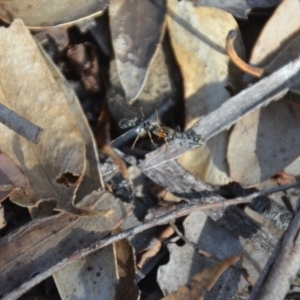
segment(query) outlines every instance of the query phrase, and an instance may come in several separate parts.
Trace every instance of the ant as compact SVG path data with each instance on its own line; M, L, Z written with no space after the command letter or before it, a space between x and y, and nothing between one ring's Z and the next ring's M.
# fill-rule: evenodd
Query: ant
M119 122L119 127L123 129L135 129L139 132L143 131L147 132L152 143L153 144L154 144L151 133L158 131L160 127L159 123L154 121L145 121L144 116L142 111L143 118L139 118L136 116L132 119L121 119ZM134 149L135 145L141 135L138 134L132 146L132 149ZM158 118L158 113L157 115L157 120Z
M170 128L160 123L159 128L156 128L151 132L160 138L163 138L167 144L173 144L176 140L180 140L180 145L182 141L183 142L187 142L191 145L197 145L201 146L205 142L205 138L201 135L199 135L192 131L186 133L178 131L178 130Z
M151 133L155 135L159 138L163 138L167 145L172 144L177 140L180 140L180 145L182 141L183 142L187 142L191 145L197 145L201 146L206 141L202 135L199 135L192 131L186 132L188 133L181 132L175 129L170 128L159 122L158 113L156 109L157 121L146 121L142 111L143 118L139 118L136 116L132 119L123 119L119 121L120 128L125 129L135 129L139 131L143 130L147 132L152 143L154 144ZM134 149L136 143L140 135L138 134L131 148Z

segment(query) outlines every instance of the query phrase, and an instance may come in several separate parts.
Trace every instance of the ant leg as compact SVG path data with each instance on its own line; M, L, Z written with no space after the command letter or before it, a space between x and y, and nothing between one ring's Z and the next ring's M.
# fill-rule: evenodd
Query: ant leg
M139 138L139 134L138 134L131 148L133 150L135 146L135 145Z
M169 145L169 142L167 138L164 139L167 146L165 152L166 153L168 149Z
M152 144L155 145L154 140L153 142L152 136L150 131L147 132Z

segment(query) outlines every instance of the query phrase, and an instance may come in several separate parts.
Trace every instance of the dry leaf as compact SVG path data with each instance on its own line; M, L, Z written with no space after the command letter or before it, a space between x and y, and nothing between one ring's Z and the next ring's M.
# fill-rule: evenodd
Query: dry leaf
M55 0L50 2L47 0L29 0L25 1L13 0L0 0L0 18L4 21L8 23L12 22L16 18L22 19L27 27L38 29L39 28L59 25L64 24L72 24L77 22L84 18L100 15L107 6L109 1L105 0Z
M151 245L150 249L143 253L137 265L138 268L141 269L146 265L149 260L155 256L160 250L163 244L163 242L170 238L174 233L174 230L172 226L169 226L161 232L157 238L154 238L154 241Z
M0 68L5 75L1 79L0 99L4 104L30 121L44 129L40 143L36 145L31 144L1 124L0 128L2 133L1 149L11 157L18 164L29 180L30 188L29 195L25 197L19 193L13 193L12 201L22 206L35 206L39 201L54 200L58 203L56 209L68 211L77 214L92 214L82 209L78 209L73 205L76 191L77 193L75 202L79 201L93 190L97 190L101 185L101 178L97 164L98 160L96 146L86 120L76 96L67 86L61 75L42 54L26 28L20 20L16 20L8 29L0 28L0 35L3 46L0 52ZM93 177L87 178L93 173ZM77 189L81 183L81 188Z
M124 239L114 244L115 248L117 265L118 276L119 278L118 283L116 287L116 291L115 300L126 300L126 299L130 300L139 299L140 295L140 292L135 282L135 265L136 263L135 258L134 251L131 245L127 239ZM121 228L117 228L114 232L115 233L121 232L123 230Z
M181 286L176 293L170 294L162 299L169 300L177 300L186 299L193 300L204 299L205 291L210 291L224 271L231 265L237 262L240 258L236 255L235 257L229 258L219 263L214 266L203 271L197 274L192 278L191 283L187 286Z
M7 198L8 196L16 190L18 190L27 195L29 188L28 179L20 169L14 162L14 161L2 152L0 150L0 202Z
M110 245L85 257L66 267L54 274L54 279L60 295L61 299L114 299L116 292L116 288L117 276L115 260L114 245Z
M273 176L293 162L300 154L299 150L300 144L298 137L300 133L300 111L295 109L284 100L273 103L259 111L254 112L244 118L237 123L231 133L230 138L227 157L230 168L230 175L233 180L238 182L244 187L250 187Z
M284 0L278 7L274 13L265 26L259 37L253 50L249 62L254 65L264 67L272 60L274 56L288 44L296 35L300 28L300 4L298 0Z
M180 101L180 96L179 89L180 83L174 75L175 71L172 65L172 61L169 57L172 55L164 42L162 46L158 46L157 52L149 68L149 72L144 86L137 100L127 109L123 109L129 105L125 103L126 99L117 72L116 60L111 61L110 68L110 82L111 84L107 92L107 98L109 109L117 123L122 119L132 119L137 115L138 117L142 117L141 112L141 107L146 118L155 112L155 109L157 109L171 98L175 102ZM172 113L170 110L168 113Z
M245 19L252 9L259 8L271 8L276 6L282 1L280 0L233 0L229 1L209 0L191 0L196 4L194 5L199 6L216 7L222 9L234 15L235 17Z
M240 240L235 236L209 219L204 212L194 212L185 219L183 224L185 236L188 240L196 244L201 249L221 259L238 255L242 252L242 246ZM175 292L180 286L188 284L193 276L207 268L212 267L216 263L211 259L199 255L190 245L179 246L175 244L169 244L168 248L170 252L170 259L168 263L159 267L157 277L157 281L161 289L165 295ZM229 299L235 294L237 287L236 283L240 281L240 274L232 269L226 270L226 275L222 276L219 281L217 287L213 288L208 299ZM248 285L247 281L242 284Z
M182 73L184 84L184 94L186 101L186 128L190 127L201 117L213 111L221 105L226 99L230 98L230 94L227 88L229 81L238 91L239 85L240 72L235 68L229 67L229 58L226 53L225 48L225 44L227 33L232 29L237 29L237 24L233 17L224 11L214 8L194 8L190 2L182 1L169 1L168 4L167 22L170 34L171 42L180 68ZM182 165L192 173L208 182L212 184L221 185L228 183L229 179L227 174L228 172L225 158L228 132L224 132L209 140L206 145L184 154L178 161ZM243 56L242 44L240 38L238 38L237 47L239 54Z
M0 240L0 272L1 276L0 285L0 289L2 296L16 288L21 284L32 278L35 274L44 272L64 258L100 239L107 235L112 229L119 225L126 216L132 211L133 207L127 204L123 204L118 200L114 199L112 195L102 191L97 191L88 196L82 201L82 205L92 206L93 209L112 209L112 213L106 217L100 216L84 218L66 213L62 213L54 216L35 220L9 235Z
M154 56L162 37L165 21L165 17L166 9L165 0L132 1L114 0L111 1L109 10L110 14L110 25L114 49L116 57L119 77L126 95L127 101L131 101L137 98L144 85L148 71L149 66Z

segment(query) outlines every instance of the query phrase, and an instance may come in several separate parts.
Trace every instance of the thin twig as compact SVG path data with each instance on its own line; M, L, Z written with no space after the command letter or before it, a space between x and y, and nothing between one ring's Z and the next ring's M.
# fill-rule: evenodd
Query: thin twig
M241 198L224 201L201 205L178 205L178 208L158 218L156 218L146 223L137 226L93 243L88 247L75 252L70 256L62 260L44 272L37 275L21 285L19 287L3 297L2 299L10 300L18 298L33 287L59 270L88 255L100 249L113 243L137 234L154 227L167 224L172 220L185 216L195 211L223 208L232 205L244 203L250 203L253 199L253 195L249 195ZM295 185L287 185L285 186L281 186L281 190L289 189ZM263 193L269 193L266 189ZM262 194L259 191L258 195Z
M25 138L29 141L35 144L39 142L41 134L43 130L43 129L36 125L35 125L16 113L0 103L0 122L12 130Z
M175 224L174 221L171 221L170 224L173 228L174 230L177 234L184 242L190 246L198 253L202 256L208 258L210 258L219 262L223 261L223 260L214 255L213 255L208 252L201 249L194 243L190 241L183 235ZM241 269L240 267L233 265L232 265L229 267L241 273L242 275L249 284L253 287L254 285L254 281L248 273L246 269L242 267Z

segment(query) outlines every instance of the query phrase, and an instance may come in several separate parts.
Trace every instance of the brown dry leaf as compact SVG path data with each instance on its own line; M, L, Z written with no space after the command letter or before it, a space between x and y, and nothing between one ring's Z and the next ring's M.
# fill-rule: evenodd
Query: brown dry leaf
M110 245L83 258L55 273L53 277L60 295L61 299L114 299L116 292L117 273L115 260L114 245Z
M110 25L114 49L116 57L119 77L122 85L125 92L127 101L132 101L138 96L144 85L148 73L148 69L157 49L162 37L165 21L165 17L166 9L165 0L134 1L112 0L109 7L110 16Z
M96 191L84 198L81 204L91 207L93 209L105 210L112 208L112 213L106 217L99 216L88 218L84 218L66 213L62 213L54 216L35 220L9 235L0 240L0 272L1 276L0 285L0 289L2 296L16 288L21 284L32 278L35 274L44 272L64 258L72 254L77 250L87 247L92 243L99 240L105 236L114 228L119 225L134 208L130 205L121 203L110 194L103 191ZM96 273L102 270L94 270ZM100 279L104 279L100 274ZM77 286L75 281L73 286Z
M260 35L252 52L251 57L249 62L254 65L264 67L272 60L274 56L290 42L296 35L300 28L300 4L298 0L284 0L278 7L271 18L270 18Z
M0 0L0 18L7 23L11 23L16 18L22 19L27 27L37 29L44 27L55 26L65 24L73 24L87 17L99 16L108 5L108 0L56 0L52 1L44 0L29 0L25 1L15 0Z
M210 291L224 271L231 265L235 263L241 259L237 256L234 256L223 261L210 268L206 269L200 273L196 274L192 279L191 283L187 286L181 286L176 293L170 294L162 299L169 300L179 300L183 299L196 300L204 299L205 293L206 291Z
M4 214L4 209L2 205L0 203L0 229L1 229L6 226L7 223L6 222Z
M293 162L298 157L300 153L299 149L300 145L299 137L300 131L300 111L295 109L288 103L284 100L273 103L257 112L252 113L241 120L237 122L230 136L227 157L230 169L230 175L233 180L238 182L244 187L251 187L273 176Z
M237 90L240 88L239 84L240 72L230 64L229 58L225 49L225 43L228 32L233 29L237 29L237 23L231 15L224 11L214 8L194 8L191 3L184 1L168 1L167 22L173 49L183 76L184 86L184 94L186 101L186 129L190 127L201 117L213 111L221 105L226 99L230 98L230 94L227 88L229 83ZM227 132L224 132L211 139L203 146L187 153L178 160L184 167L197 176L212 184L223 185L229 181L226 160ZM243 57L243 49L241 38L238 36L236 45L239 55Z
M26 194L28 193L29 189L29 185L28 180L20 168L16 165L12 159L11 159L0 150L0 202L7 198L8 196L16 190L18 190Z
M289 103L289 96L285 96L281 101L272 103L267 107L254 112L237 122L231 133L228 148L228 153L227 157L229 165L231 178L245 187L253 186L268 179L284 169L295 161L300 154L300 142L298 138L299 134L300 117L299 110L293 102ZM300 28L299 16L300 6L299 1L289 0L285 0L278 8L265 27L258 40L254 48L250 61L250 63L257 64L261 66L265 66L266 73L271 73L298 57L300 49L299 44L299 35L294 38L295 35ZM300 85L293 87L293 93L296 93L293 100L299 100ZM298 171L292 175L300 175ZM296 161L297 167L300 163ZM278 27L278 23L283 25ZM295 15L292 11L296 11Z
M4 126L0 124L2 134L1 149L11 157L18 164L29 180L30 188L28 196L15 192L11 200L22 206L35 206L39 201L53 200L57 202L57 209L77 214L92 214L82 209L77 209L73 204L101 186L101 176L97 164L98 160L96 146L88 125L76 96L67 86L62 76L53 66L46 56L42 56L40 50L21 20L15 20L8 29L0 28L0 36L3 46L0 52L0 68L5 76L1 77L1 85L0 96L1 102L33 123L44 129L39 145L33 145Z
M116 255L117 266L118 274L119 279L116 287L116 291L115 300L126 300L126 299L130 300L139 299L140 295L140 292L135 282L135 267L136 263L135 258L134 251L131 245L127 239L124 239L114 244ZM122 227L120 227L116 229L115 228L114 233L122 232Z
M184 234L187 240L197 245L198 248L209 253L214 256L222 260L229 257L240 255L243 251L243 246L241 240L213 221L202 211L198 211L190 214L185 220L183 224ZM207 268L211 268L216 262L209 258L201 256L194 248L187 244L180 246L174 243L171 243L167 246L170 253L170 258L168 263L159 267L157 277L157 281L161 289L165 295L176 292L180 286L188 284L193 276ZM220 279L217 284L209 293L208 299L230 299L235 295L237 288L237 281L241 286L248 286L248 282L240 280L242 275L234 270L228 269L224 275ZM257 267L255 259L253 264ZM255 280L258 275L254 276Z
M159 46L152 62L149 68L149 72L144 86L137 100L129 107L131 109L124 109L124 107L128 107L122 86L121 85L117 71L116 61L112 59L110 66L110 82L111 84L107 92L107 100L110 111L116 121L117 122L124 118L131 119L135 117L135 112L138 117L142 117L141 112L141 106L143 110L143 114L147 117L154 113L156 108L157 109L170 99L173 99L175 103L180 100L180 94L179 90L180 83L174 75L176 71L172 65L172 59L169 58L172 54L164 42L163 44ZM172 113L169 110L168 113Z
M196 6L211 7L216 7L224 10L232 14L236 17L238 18L247 19L247 15L251 12L252 9L259 8L271 8L276 6L282 1L280 0L233 0L229 1L211 0L192 0L195 4Z
M146 265L149 260L155 256L160 250L163 244L163 242L170 238L174 233L174 230L172 226L169 226L161 232L157 238L155 238L155 242L151 244L151 248L142 255L137 265L138 268L141 269Z

